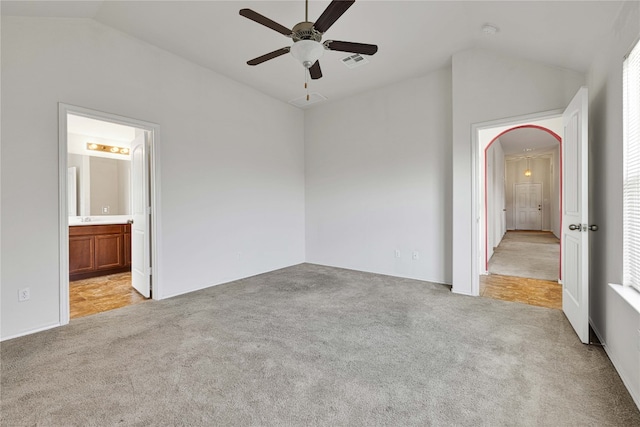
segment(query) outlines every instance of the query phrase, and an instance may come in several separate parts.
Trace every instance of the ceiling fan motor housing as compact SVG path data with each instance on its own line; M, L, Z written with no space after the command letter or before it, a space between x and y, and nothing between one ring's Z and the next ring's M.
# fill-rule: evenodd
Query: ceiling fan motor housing
M317 31L313 27L314 23L306 21L307 22L301 22L295 25L292 30L292 39L296 42L303 40L312 40L318 42L320 42L322 38L322 33Z

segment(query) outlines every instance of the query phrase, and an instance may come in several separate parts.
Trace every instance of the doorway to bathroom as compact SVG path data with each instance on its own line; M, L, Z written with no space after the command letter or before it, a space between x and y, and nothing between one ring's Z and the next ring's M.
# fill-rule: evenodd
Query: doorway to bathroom
M155 147L158 129L156 125L136 120L60 103L60 210L61 288L60 315L62 325L72 319L143 302L158 295L158 272L153 270L157 256L157 196L158 186Z

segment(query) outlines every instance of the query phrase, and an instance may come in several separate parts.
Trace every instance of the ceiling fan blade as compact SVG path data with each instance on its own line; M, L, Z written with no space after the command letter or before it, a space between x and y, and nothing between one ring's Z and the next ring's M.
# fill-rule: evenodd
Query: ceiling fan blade
M358 43L341 41L327 40L323 44L327 49L337 51L370 55L374 55L378 49L377 45Z
M278 32L286 36L291 36L293 31L276 22L250 9L240 9L239 14L247 18L265 26Z
M337 20L341 16L345 13L348 8L356 1L354 0L333 0L317 20L314 24L314 28L318 31L322 33L326 32Z
M318 79L322 77L322 73L319 61L316 61L309 69L309 74L310 72L311 79Z
M266 54L248 61L247 62L248 65L254 66L287 53L290 51L290 47L285 47Z

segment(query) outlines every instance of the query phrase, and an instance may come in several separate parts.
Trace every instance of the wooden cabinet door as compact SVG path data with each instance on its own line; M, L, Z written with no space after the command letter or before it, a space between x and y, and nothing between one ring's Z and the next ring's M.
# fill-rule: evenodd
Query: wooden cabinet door
M95 260L96 270L110 269L124 266L124 260L122 246L122 234L111 234L107 235L95 235Z
M69 238L69 273L72 274L95 271L95 240L94 236L77 236Z

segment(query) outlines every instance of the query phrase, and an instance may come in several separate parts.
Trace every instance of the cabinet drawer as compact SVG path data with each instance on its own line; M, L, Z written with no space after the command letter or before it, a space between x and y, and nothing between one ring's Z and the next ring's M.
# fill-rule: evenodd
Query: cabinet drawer
M69 236L97 235L104 234L118 234L123 232L124 225L89 225L85 226L69 226Z

